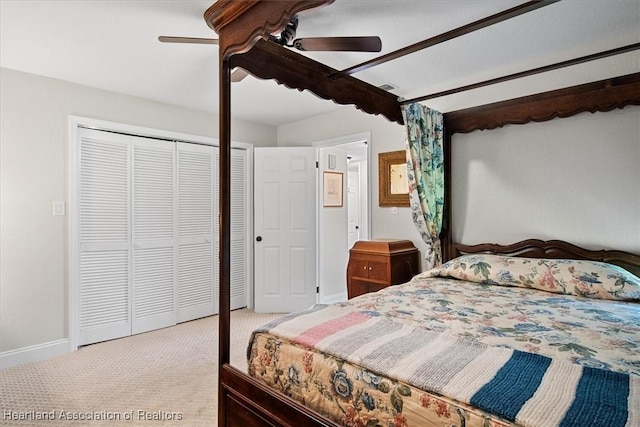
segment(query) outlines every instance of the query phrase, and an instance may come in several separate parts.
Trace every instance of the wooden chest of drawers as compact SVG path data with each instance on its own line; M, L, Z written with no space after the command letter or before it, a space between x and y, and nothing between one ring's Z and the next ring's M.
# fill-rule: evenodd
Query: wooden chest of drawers
M420 272L420 253L410 240L380 239L379 240L357 241L351 249L347 270L348 299L370 292L374 292L391 285L404 283Z

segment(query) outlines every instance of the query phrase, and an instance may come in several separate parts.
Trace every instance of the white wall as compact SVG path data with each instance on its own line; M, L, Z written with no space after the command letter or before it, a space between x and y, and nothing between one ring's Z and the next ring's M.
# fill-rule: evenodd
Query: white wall
M318 204L320 208L318 212L318 267L319 303L326 303L347 300L347 292L345 280L346 275L348 250L347 244L348 232L347 224L348 214L347 206L344 202L347 197L347 156L345 148L333 147L321 147L318 154L320 175L318 184L319 194ZM342 173L342 206L335 206L327 207L323 206L324 182L324 172L337 172ZM329 155L334 155L337 160L333 170L329 168Z
M454 241L470 244L489 242L506 244L533 237L544 239L560 239L593 249L609 248L640 252L640 148L640 106L630 106L620 110L594 114L586 112L566 119L556 119L543 123L531 123L524 126L511 125L502 129L455 135L452 143L453 223Z
M478 139L479 143L457 151L453 160L455 204L463 203L463 210L454 204L456 235L464 244L499 239L512 243L525 237L562 238L591 247L602 246L640 251L640 177L638 173L640 138L638 107L629 107L622 111L595 114L585 113L573 118L557 119L546 123L523 126L511 126L501 129L456 136L453 142ZM400 208L397 215L392 214L392 209L378 207L378 153L404 149L405 134L404 127L390 122L382 116L372 116L348 106L339 111L278 127L278 146L310 145L312 141L371 131L371 166L372 238L398 238L412 240L423 255L425 247L412 222L409 208ZM541 141L552 148L549 155L561 161L555 168L563 168L563 174L606 176L607 180L591 180L589 193L572 188L573 197L556 197L548 207L545 190L535 196L545 206L537 206L514 225L520 226L542 209L550 209L542 225L523 229L538 235L522 236L521 231L501 229L503 220L476 219L469 208L478 204L506 211L529 197L520 191L526 187L527 178L521 176L516 181L506 181L534 159L532 154L513 155L523 147L528 147ZM444 112L597 80L640 71L637 56L624 55L604 60L504 84L430 101L429 105ZM615 204L615 208L595 209L584 199L595 195ZM492 170L520 158L504 176L489 180ZM476 181L475 169L467 172L464 168L476 168L484 166L482 181ZM547 164L547 160L536 147L536 161ZM558 184L564 178L547 178L547 185ZM500 143L519 139L518 148ZM497 188L511 189L506 195L496 192ZM574 216L586 214L581 221L574 221ZM559 140L548 139L550 135L560 135ZM496 75L508 74L503 70L496 70ZM487 221L492 221L494 227L486 228ZM546 223L553 220L553 226L546 229ZM594 119L593 124L586 128L586 123ZM591 226L600 230L592 234ZM503 233L492 235L499 228ZM566 145L567 139L572 139L571 145ZM413 94L417 97L427 92ZM471 191L481 192L471 196ZM553 149L557 145L565 148Z
M63 343L68 336L68 216L52 216L52 200L66 200L68 209L69 142L68 135L68 115L75 115L145 127L218 138L218 115L183 108L2 68L0 72L0 191L1 195L0 218L0 356L31 346L44 346L48 343ZM275 145L276 128L244 122L232 122L232 132L234 140L261 146Z

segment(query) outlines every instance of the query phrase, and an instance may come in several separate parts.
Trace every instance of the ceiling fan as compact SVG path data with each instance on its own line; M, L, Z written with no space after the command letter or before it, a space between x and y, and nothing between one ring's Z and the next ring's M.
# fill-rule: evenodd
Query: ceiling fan
M296 32L298 25L298 18L293 17L282 32L278 35L273 35L269 36L269 40L283 46L297 49L303 51L345 51L368 52L380 52L382 47L381 40L378 36L360 36L296 38ZM158 36L159 42L178 43L207 44L218 45L218 39L190 37L168 36ZM240 81L249 74L245 71L240 69L235 69L232 74L231 79L234 82Z

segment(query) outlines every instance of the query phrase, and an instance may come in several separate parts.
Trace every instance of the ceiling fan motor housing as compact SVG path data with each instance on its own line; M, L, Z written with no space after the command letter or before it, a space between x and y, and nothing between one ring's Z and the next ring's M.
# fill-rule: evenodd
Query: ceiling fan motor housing
M280 44L286 46L292 46L292 42L294 41L298 24L298 19L295 17L293 17L276 40Z

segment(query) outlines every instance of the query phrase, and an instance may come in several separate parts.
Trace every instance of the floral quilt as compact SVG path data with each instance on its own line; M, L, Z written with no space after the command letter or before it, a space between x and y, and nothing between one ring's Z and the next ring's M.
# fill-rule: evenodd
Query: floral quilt
M341 424L348 426L491 426L530 425L585 425L585 415L591 425L638 425L640 412L640 306L635 299L634 288L640 281L637 277L604 267L559 261L540 264L536 261L515 265L509 274L509 260L467 257L453 261L416 277L407 284L394 286L341 303L283 317L256 331L249 347L249 374ZM522 401L515 408L512 397L495 406L504 391L497 385L498 394L479 395L503 373L515 358L524 364L512 367L513 382L522 385ZM576 376L561 387L552 382L544 386L545 370L529 368L539 362L551 369L577 372ZM599 400L584 405L594 411L587 414L575 405L579 394L592 395L599 389ZM587 387L581 377L585 372L594 377L607 377L606 384ZM608 408L617 405L625 407L608 418L596 420ZM536 386L527 390L529 380L536 376L540 377ZM328 342L350 357L338 357ZM544 290L535 284L540 280L554 289ZM422 384L423 378L435 379L435 384ZM287 334L273 334L280 329L286 330ZM393 337L386 343L383 337Z

